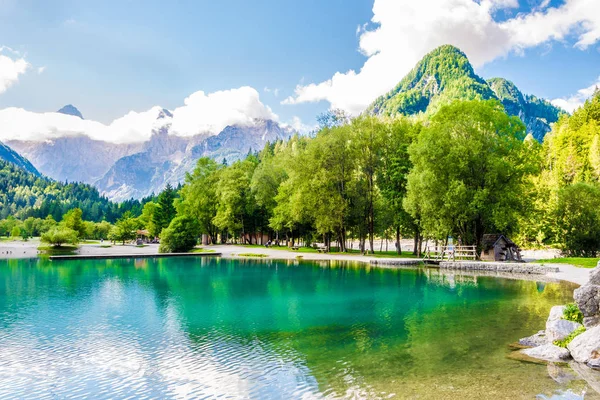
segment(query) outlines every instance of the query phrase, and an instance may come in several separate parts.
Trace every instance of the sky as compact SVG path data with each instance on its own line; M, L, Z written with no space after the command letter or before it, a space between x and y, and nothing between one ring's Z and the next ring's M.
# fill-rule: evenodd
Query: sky
M183 136L206 132L216 133L229 123L250 123L253 118L270 118L304 131L315 126L317 115L333 107L357 115L379 95L391 89L426 53L443 44L454 44L466 53L479 75L485 78L500 76L513 81L523 92L548 99L570 111L580 105L600 83L600 0L329 0L267 0L251 2L243 0L104 1L80 0L0 0L0 139L43 139L82 132L95 138L118 142L137 141L147 138L162 107L173 111L172 131ZM66 104L73 104L83 113L86 121L53 113Z

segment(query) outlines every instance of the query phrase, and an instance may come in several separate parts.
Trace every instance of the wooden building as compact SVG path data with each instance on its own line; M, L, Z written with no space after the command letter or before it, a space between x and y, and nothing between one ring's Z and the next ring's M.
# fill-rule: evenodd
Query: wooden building
M522 261L521 257L520 250L516 244L508 238L500 234L487 234L483 236L482 245L482 251L480 257L481 260L490 261L509 261L518 262Z

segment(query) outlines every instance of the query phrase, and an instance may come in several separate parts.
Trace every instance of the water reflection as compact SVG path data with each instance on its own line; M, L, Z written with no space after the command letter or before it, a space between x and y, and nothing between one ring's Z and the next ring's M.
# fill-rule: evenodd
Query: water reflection
M344 264L313 264L293 262L264 262L187 258L174 260L119 260L55 262L12 261L0 266L0 398L94 397L179 398L223 396L233 398L385 398L391 396L429 398L533 397L539 393L550 396L574 383L548 379L546 366L520 363L506 359L507 344L540 328L550 307L569 299L573 286L548 282L542 289L536 282L505 280L461 274L444 274L437 270L382 270Z

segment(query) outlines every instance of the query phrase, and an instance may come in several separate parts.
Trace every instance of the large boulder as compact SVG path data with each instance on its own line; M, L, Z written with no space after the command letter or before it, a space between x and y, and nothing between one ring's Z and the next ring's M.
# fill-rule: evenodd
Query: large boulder
M563 340L569 336L573 332L577 329L581 327L582 325L576 322L566 320L562 319L550 321L546 323L546 336L549 342L552 343L558 340Z
M557 346L552 344L547 344L532 348L520 350L521 353L533 358L534 358L550 362L561 362L570 359L570 355L568 350Z
M597 326L577 336L569 343L567 347L574 359L581 363L586 363L591 362L592 366L596 360L600 358L600 326Z
M590 280L586 285L582 286L574 291L574 298L584 317L584 325L588 328L594 327L600 323L600 268L596 267L592 272L590 276Z

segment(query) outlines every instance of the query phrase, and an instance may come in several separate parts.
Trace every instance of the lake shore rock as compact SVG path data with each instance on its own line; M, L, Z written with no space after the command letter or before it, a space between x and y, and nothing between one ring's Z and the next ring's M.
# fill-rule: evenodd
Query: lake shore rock
M548 321L546 325L546 329L545 333L547 338L550 343L563 340L576 330L583 326L576 322L570 321L563 319Z
M600 325L600 267L596 267L590 274L590 279L586 284L575 290L574 295L575 302L576 302L584 317L584 326L588 329Z
M548 339L544 331L543 330L531 336L524 338L520 339L518 342L521 346L536 347L541 346L549 343Z
M544 345L522 350L520 352L530 357L546 361L553 362L563 362L568 360L571 358L570 354L568 350L560 347L553 344L544 344Z
M600 358L600 326L597 326L575 337L567 347L575 361L586 364L590 362L595 365Z

